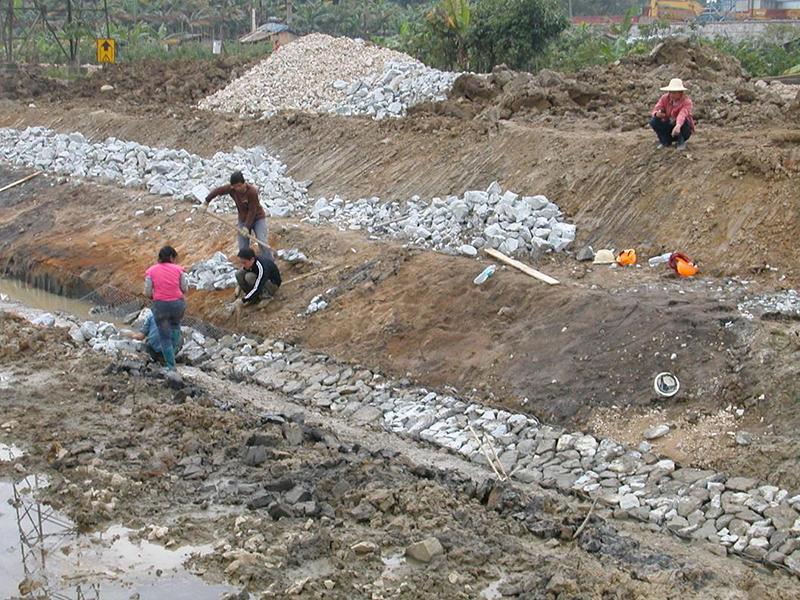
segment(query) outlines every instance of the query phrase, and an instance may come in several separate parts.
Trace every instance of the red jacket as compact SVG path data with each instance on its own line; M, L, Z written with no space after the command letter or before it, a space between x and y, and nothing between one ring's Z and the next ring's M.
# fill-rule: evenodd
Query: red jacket
M658 101L652 111L651 116L655 117L658 111L663 110L667 120L674 122L680 128L687 120L693 132L695 129L695 123L692 114L693 103L691 99L685 94L678 100L674 102L670 99L670 93L665 93Z

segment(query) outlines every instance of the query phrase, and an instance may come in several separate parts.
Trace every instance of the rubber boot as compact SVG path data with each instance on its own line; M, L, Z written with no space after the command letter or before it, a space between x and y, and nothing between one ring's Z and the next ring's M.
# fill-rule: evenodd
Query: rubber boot
M162 353L164 357L166 365L166 370L175 370L175 354L173 346L169 345L168 347L162 349Z
M172 331L172 344L174 349L176 350L178 349L180 344L181 332L179 329L176 329Z

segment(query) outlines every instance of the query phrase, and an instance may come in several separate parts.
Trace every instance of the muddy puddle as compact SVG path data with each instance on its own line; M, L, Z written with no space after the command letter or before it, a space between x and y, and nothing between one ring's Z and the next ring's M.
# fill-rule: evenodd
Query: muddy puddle
M134 532L117 524L99 533L79 534L71 520L50 506L37 501L37 492L48 485L47 479L36 474L14 481L0 480L0 598L45 598L103 600L153 599L188 600L218 599L227 592L234 591L229 586L208 584L182 566L190 557L211 552L211 546L187 546L172 550L145 540L137 540Z
M0 276L0 299L13 301L28 307L49 312L70 314L84 320L91 320L96 321L101 320L119 325L122 325L122 317L113 313L86 300L67 297L45 291L21 281Z

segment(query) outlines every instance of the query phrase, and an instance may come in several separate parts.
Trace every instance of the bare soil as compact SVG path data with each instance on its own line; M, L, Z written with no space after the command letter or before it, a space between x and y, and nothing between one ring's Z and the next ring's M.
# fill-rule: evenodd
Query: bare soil
M211 544L215 551L191 563L192 571L212 581L225 581L265 598L285 595L334 598L475 598L488 589L509 597L578 597L659 598L679 595L692 598L788 598L799 592L796 578L778 573L770 575L743 562L720 558L700 547L689 547L633 524L616 527L598 510L576 540L571 539L587 513L587 506L539 491L504 487L475 476L476 467L426 449L409 449L390 435L360 431L329 417L302 413L282 399L187 370L187 386L177 390L166 387L142 363L115 363L74 345L64 331L39 329L6 314L0 318L3 373L4 438L26 449L24 457L0 464L0 477L17 478L21 472L46 474L52 481L41 498L71 517L83 530L99 530L118 522L168 546ZM426 565L404 557L405 546L432 536L440 540L444 553ZM293 503L285 493L296 486L306 492L305 504ZM53 390L70 390L68 399L53 402ZM254 449L261 448L265 460L253 463ZM287 427L300 430L300 438L287 435Z
M494 180L519 193L543 193L561 206L580 232L577 247L637 248L640 258L680 249L700 262L700 278L677 281L665 269L596 267L564 256L542 258L535 266L562 281L550 288L505 267L479 288L471 283L488 261L446 256L290 219L272 219L270 242L276 248L300 247L315 263L300 268L279 263L286 282L275 301L235 321L222 310L231 292L190 292L189 313L224 329L279 338L437 388L454 387L467 397L531 412L545 421L611 436L636 446L649 427L668 422L672 432L652 444L679 462L758 477L793 490L800 489L797 472L800 329L797 322L742 318L736 304L748 295L799 286L797 240L800 235L800 131L790 109L777 116L732 63L714 63L707 53L668 47L665 54L583 74L585 80L551 76L549 106L524 101L510 116L497 110L510 98L537 97L545 79L522 78L517 88L451 99L447 105L421 108L410 118L395 122L286 113L262 122L195 111L193 90L182 90L157 68L114 75L119 95L66 93L58 98L0 100L0 126L40 125L102 139L108 135L158 146L183 147L205 156L234 147L260 144L282 157L294 178L313 181L311 194L407 200L413 193L428 198L485 187ZM632 555L680 557L653 577L618 556L610 563L568 543L569 551L531 539L506 513L487 512L466 487L438 475L420 478L394 458L305 444L303 451L277 446L275 477L300 469L305 482L327 477L322 465L357 489L374 480L396 500L369 528L346 515L362 496L330 502L344 527L321 531L256 516L237 536L235 513L209 518L187 515L180 539L224 539L231 548L280 556L263 574L242 566L244 578L276 595L309 575L310 596L374 597L419 597L422 589L440 597L474 597L489 583L509 574L522 597L795 597L786 581L657 537L658 550L636 551ZM237 463L244 434L261 426L246 409L258 399L236 388L220 389L196 375L201 400L175 403L148 379L105 370L102 359L78 353L54 337L40 340L24 326L4 324L9 349L4 359L32 382L52 378L76 397L74 418L61 419L65 408L26 404L35 387L11 395L12 416L32 429L15 438L33 445L32 465L54 439L68 448L82 436L81 410L90 410L91 435L100 440L122 418L136 434L132 448L166 440L129 467L110 457L113 467L147 482L141 466L162 464L143 503L128 502L121 514L140 524L199 499L196 483L166 478L182 459L201 450L212 470L231 468L249 484L258 477ZM182 264L190 265L220 250L232 255L235 245L228 227L198 218L187 204L90 183L65 183L43 176L0 196L0 252L5 272L74 296L107 284L138 294L143 273L163 242L177 246ZM698 112L704 116L686 154L656 150L645 112L670 73L696 78ZM349 545L369 536L390 553L414 537L418 530L440 532L449 558L432 570L414 571L379 591L374 582L390 579L379 559L353 559ZM654 375L669 370L681 379L681 393L672 400L657 400L652 385ZM346 574L329 593L305 570L311 563ZM336 287L329 309L309 317L302 315L313 296ZM220 413L214 402L240 394L242 414ZM581 574L558 591L546 589L560 569ZM229 564L213 560L199 567L220 578ZM91 528L115 517L93 511L84 521ZM0 186L26 173L1 168ZM298 565L272 542L278 539L302 559ZM132 410L129 398L140 394L147 413ZM751 433L752 445L737 445L736 432ZM56 355L69 361L64 373L52 369ZM520 574L532 564L542 565L542 576ZM650 545L647 531L634 531L633 539ZM581 518L565 508L565 512L568 528ZM96 404L98 389L116 401ZM579 90L600 90L583 103ZM45 418L46 431L30 420ZM735 103L715 97L732 93Z
M598 267L563 258L537 265L562 281L562 285L547 287L521 273L504 268L480 288L471 281L487 262L405 248L394 242L369 241L360 233L310 226L292 219L274 219L271 228L273 247L299 247L316 263L297 267L280 263L285 283L275 301L237 319L224 311L232 292L189 292L189 314L222 328L283 339L432 387L452 386L480 400L529 412L544 420L568 427L597 430L597 409L623 412L629 417L660 405L651 385L656 373L667 370L678 374L683 388L678 401L666 404L672 415L713 414L729 405L747 406L747 420L736 425L760 434L754 446L727 448L725 452L674 454L678 460L699 460L718 468L757 473L782 486L800 484L788 458L794 448L800 413L796 409L797 327L792 322L746 321L735 306L747 294L771 287L775 274L769 271L749 284L712 278L680 282L663 269ZM188 266L220 250L233 256L234 242L224 224L200 218L187 204L87 183L54 185L41 176L29 189L21 186L5 197L0 250L7 261L6 272L29 281L46 282L53 290L77 296L107 285L137 295L143 272L154 259L143 248L157 249L167 240L179 249L181 262ZM304 310L315 295L334 287L329 309L307 317ZM134 218L134 212L157 204L165 210ZM43 225L35 215L50 215ZM623 431L603 431L624 437ZM764 393L770 401L757 400Z

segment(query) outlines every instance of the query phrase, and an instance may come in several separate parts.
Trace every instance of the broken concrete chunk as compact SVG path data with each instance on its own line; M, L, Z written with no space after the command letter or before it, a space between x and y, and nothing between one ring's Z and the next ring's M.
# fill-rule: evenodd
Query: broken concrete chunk
M430 537L417 543L412 544L406 548L406 555L413 559L424 563L428 563L436 556L443 554L444 550L439 540L434 537Z

